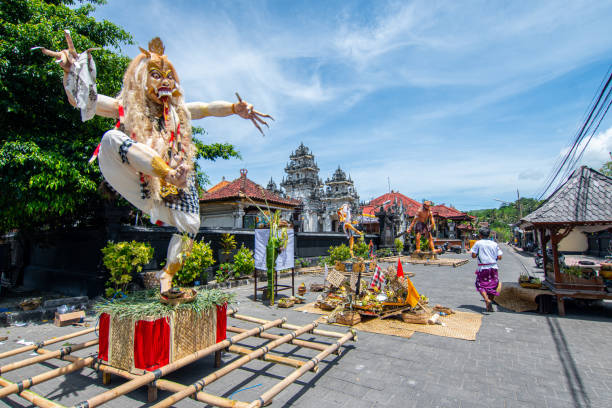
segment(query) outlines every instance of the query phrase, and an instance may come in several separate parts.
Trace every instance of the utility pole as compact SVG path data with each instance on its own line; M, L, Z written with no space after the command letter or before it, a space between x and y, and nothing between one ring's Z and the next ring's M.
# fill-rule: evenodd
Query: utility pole
M390 179L388 176L388 186L389 194L391 192L390 183Z
M520 201L520 197L519 190L517 187L517 204L519 212L519 220L522 219L523 215L522 214L522 207Z
M517 205L519 212L519 222L523 217L522 212L522 208L520 200L520 195L518 187L517 188ZM524 232L521 236L521 241L520 243L522 249L525 245L525 234Z

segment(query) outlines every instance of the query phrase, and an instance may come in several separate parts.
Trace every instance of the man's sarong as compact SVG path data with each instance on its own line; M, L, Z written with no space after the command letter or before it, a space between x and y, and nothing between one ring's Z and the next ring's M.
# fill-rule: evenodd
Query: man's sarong
M476 276L475 286L479 293L485 292L489 295L499 296L499 292L497 291L499 283L498 274L498 269L494 268L489 268L474 272Z

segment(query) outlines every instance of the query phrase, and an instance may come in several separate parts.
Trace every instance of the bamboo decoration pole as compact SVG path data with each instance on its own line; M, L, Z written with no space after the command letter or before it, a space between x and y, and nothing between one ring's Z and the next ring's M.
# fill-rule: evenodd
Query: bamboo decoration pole
M294 339L289 343L302 347L322 351L326 349L328 345L326 344L308 341L298 339ZM273 340L277 339L281 337L280 335L276 335L264 332L256 336L266 339ZM232 332L241 333L247 331L247 329L240 328L232 326L228 326L226 330Z
M0 354L0 359L4 358L25 352L38 349L38 348L42 347L59 342L72 338L84 335L95 331L95 326L81 331L69 334L59 337L41 342L33 345L27 346L1 353Z
M320 360L321 360L341 346L347 341L351 339L356 339L356 335L355 331L351 329L350 331L345 334L335 343L330 345L327 350L320 353L305 364L305 365L298 369L260 396L260 398L252 402L249 406L249 408L257 408L265 405L272 400L272 398L279 393L314 366L318 364Z
M224 408L246 408L248 403L217 396L200 391L192 397L199 401L211 405ZM106 374L111 374L119 376L129 380L139 377L139 375L130 373L130 372L103 364L94 364L91 368ZM187 387L186 386L175 382L163 379L159 379L154 382L154 384L158 389L171 392L177 392ZM83 360L83 358L72 356L65 356L65 360L72 362ZM41 354L48 353L51 351L40 349L36 351ZM1 378L0 379L0 385L2 385Z
M235 314L233 317L237 319L259 324L263 324L269 321L267 320L244 315ZM338 338L342 338L343 334L338 332L328 331L316 329L311 332L314 334L330 337ZM280 326L281 328L291 330L296 330L300 328L300 326L285 323Z
M266 353L261 356L257 358L264 361L270 361L276 363L285 365L296 368L303 366L306 363L303 361L291 358L280 356L276 354ZM232 353L246 355L252 352L254 350L241 346L233 345L229 347L228 351ZM310 371L317 372L318 370L318 366L316 366Z
M73 346L64 347L59 350L54 351L37 356L27 359L8 364L0 367L0 373L5 373L13 370L44 361L54 358L62 358L67 355L75 351L90 347L94 345L98 344L98 339L94 339L86 342L77 344Z
M71 373L88 365L95 361L95 357L89 357L82 359L77 359L77 361L62 367L57 368L29 378L18 383L0 389L0 398L3 398L11 394L18 393L23 389L27 389L35 385L54 378ZM50 355L51 353L42 355Z
M44 408L66 408L65 406L54 402L47 399L29 390L22 390L18 395L26 400L39 407ZM0 377L0 385L4 387L14 385L14 383L5 379Z
M299 329L267 344L267 345L257 349L203 378L199 380L185 389L170 396L157 404L154 405L153 408L163 408L168 407L181 400L199 391L205 386L213 382L239 367L277 347L306 332L311 331L317 327L318 323L316 321L301 327Z
M182 367L219 350L226 348L232 344L251 336L273 327L278 326L286 322L286 317L272 321L260 326L205 348L158 369L135 378L117 387L95 396L74 406L78 408L84 407L93 408L125 394L162 377Z

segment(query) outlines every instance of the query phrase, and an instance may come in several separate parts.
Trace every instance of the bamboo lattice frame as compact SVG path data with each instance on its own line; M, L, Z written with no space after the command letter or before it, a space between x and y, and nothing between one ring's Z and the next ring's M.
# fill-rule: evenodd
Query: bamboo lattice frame
M66 339L80 337L93 332L94 328L84 330L60 337L6 352L0 354L0 359L33 350L40 356L23 359L10 364L0 365L0 373L18 369L30 365L54 359L66 360L69 364L17 382L12 382L0 377L0 398L15 394L37 406L47 408L60 408L64 406L39 395L29 389L37 384L56 378L87 367L103 373L104 384L110 383L110 375L121 376L129 381L75 405L80 408L98 406L128 393L142 386L148 386L149 403L157 398L157 389L173 392L171 396L155 405L155 407L167 407L184 398L189 397L213 406L224 407L260 407L271 402L276 395L308 371L317 371L319 362L332 353L339 355L341 346L349 340L357 341L356 333L352 330L342 333L317 329L317 321L304 326L297 326L286 323L286 318L271 321L237 314L237 309L227 309L228 317L259 325L251 329L247 329L228 325L227 331L236 335L225 340L183 357L154 371L139 375L101 363L93 354L88 357L77 357L69 354L73 351L89 348L98 344L98 339L83 342L53 351L42 348ZM203 387L253 360L258 359L293 367L294 371L251 403L225 398L201 391ZM223 350L243 356L188 386L162 379L163 376L213 353L218 353ZM276 347L288 343L300 347L315 350L319 352L316 356L307 361L286 357L270 351ZM256 348L248 348L235 344L251 337L257 337L270 341ZM330 338L334 342L330 344L317 341L305 341L296 338L305 332ZM277 335L265 332L272 328L279 328L291 331L285 335Z

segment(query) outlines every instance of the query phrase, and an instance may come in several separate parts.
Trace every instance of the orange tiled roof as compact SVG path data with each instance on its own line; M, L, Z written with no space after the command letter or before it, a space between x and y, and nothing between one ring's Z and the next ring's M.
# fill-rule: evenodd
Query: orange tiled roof
M369 204L363 207L363 213L373 215L376 210L384 203L389 200L389 202L383 206L385 210L396 202L401 202L406 210L410 216L414 216L422 204L398 192L393 191L389 193L386 193L372 200L371 200Z
M200 196L200 202L209 202L237 198L244 198L246 195L255 201L262 203L267 200L269 203L286 205L291 206L299 206L301 202L293 199L280 197L247 178L245 170L241 170L241 176L233 181L211 191L221 183L218 184L210 190Z
M401 202L406 212L409 217L414 217L421 207L421 203L406 196L398 192L392 191L390 193L386 193L370 201L368 205L364 206L362 212L365 214L369 214L373 215L384 202L389 201L384 206L385 210L396 202ZM458 210L442 204L433 206L432 211L434 215L443 218L455 218L468 217L472 219L474 218Z
M438 215L440 217L445 218L462 217L468 215L456 209L449 207L445 205L441 204L442 205L435 205L432 207L432 211L434 215Z
M214 186L205 192L207 193L211 193L220 189L230 184L230 182L226 180L222 180L222 181L218 183Z

